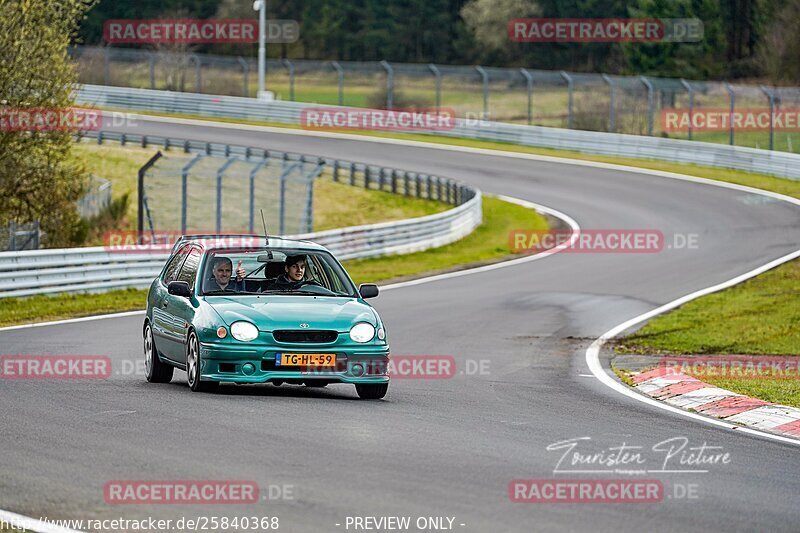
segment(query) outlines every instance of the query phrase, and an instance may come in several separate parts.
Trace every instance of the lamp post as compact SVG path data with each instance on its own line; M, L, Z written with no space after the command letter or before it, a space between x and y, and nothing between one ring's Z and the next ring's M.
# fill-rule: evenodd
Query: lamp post
M259 12L259 34L258 57L258 87L257 98L262 99L266 96L265 82L266 68L266 0L255 0L253 4L253 9Z

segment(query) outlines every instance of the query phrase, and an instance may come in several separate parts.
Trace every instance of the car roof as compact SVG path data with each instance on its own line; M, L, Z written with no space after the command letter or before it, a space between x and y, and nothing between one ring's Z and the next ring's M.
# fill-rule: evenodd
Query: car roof
M181 245L187 243L197 243L207 251L218 249L253 248L291 248L307 250L328 251L324 246L305 240L290 239L280 236L269 236L269 246L265 244L264 235L250 234L201 234L197 235L183 235L178 239L173 247L173 252Z

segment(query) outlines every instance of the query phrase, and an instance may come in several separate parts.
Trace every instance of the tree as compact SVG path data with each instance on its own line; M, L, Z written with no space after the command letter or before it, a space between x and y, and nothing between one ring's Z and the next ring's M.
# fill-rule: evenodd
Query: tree
M60 0L54 3L37 0L0 0L0 87L0 108L5 114L24 109L43 109L64 110L72 106L77 77L76 71L67 53L67 48L92 0ZM71 155L73 140L71 131L21 131L12 127L1 127L0 132L0 225L14 221L22 223L39 220L50 245L68 244L71 232L78 220L75 202L82 194L88 177L86 171Z

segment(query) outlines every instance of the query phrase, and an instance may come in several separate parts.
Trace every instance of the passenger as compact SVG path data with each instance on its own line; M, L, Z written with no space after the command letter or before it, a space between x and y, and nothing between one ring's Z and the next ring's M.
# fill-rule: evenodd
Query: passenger
M212 277L207 280L205 290L206 292L215 291L221 291L240 292L245 290L244 278L246 274L245 270L242 266L242 261L238 261L235 280L231 280L232 270L232 263L231 259L227 257L218 256L213 259L212 268Z
M305 277L306 259L304 255L297 255L293 256L287 256L284 267L285 272L275 279L275 281L269 286L269 290L294 290L299 288L303 285L309 282L303 278Z

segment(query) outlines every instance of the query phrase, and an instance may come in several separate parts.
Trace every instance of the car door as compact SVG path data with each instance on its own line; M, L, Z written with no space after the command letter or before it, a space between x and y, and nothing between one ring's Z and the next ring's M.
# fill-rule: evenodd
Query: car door
M182 344L179 336L178 329L174 323L174 319L169 310L170 306L174 307L174 300L180 297L168 294L167 288L169 283L177 280L180 270L192 247L186 244L175 252L169 260L160 281L157 293L153 303L151 320L156 344L161 355L172 361L180 361Z
M188 337L188 330L193 321L196 308L199 304L194 296L194 292L201 255L201 250L193 246L189 251L177 277L177 281L183 281L189 284L192 297L183 297L170 295L170 299L168 305L165 309L170 318L169 322L172 329L172 335L175 347L174 360L182 365L186 365L186 355L185 344Z

